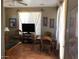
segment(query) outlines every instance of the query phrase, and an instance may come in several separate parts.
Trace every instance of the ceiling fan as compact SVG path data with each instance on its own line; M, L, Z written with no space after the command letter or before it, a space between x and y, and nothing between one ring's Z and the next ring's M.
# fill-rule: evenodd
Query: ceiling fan
M26 4L23 0L13 0L13 1L23 5L27 6L27 2Z

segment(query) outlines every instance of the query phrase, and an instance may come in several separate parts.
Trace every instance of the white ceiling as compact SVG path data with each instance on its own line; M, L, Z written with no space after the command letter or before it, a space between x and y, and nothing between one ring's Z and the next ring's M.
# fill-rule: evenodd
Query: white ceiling
M3 0L3 6L6 7L56 7L59 3L60 0L22 0L21 2L26 4L28 5L21 4L19 3L15 0Z

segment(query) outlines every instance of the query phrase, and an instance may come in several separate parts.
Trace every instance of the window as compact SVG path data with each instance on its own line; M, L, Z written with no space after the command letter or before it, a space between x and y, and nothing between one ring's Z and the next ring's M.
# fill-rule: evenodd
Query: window
M22 30L22 23L34 23L35 25L35 31L36 35L41 35L41 12L19 12L19 29Z

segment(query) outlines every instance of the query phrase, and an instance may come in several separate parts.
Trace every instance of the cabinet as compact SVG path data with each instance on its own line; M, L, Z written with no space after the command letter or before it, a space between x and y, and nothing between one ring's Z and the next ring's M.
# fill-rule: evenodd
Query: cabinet
M22 42L25 43L33 43L33 39L31 33L23 33L22 36Z
M5 41L5 45L7 45L7 43L8 43L10 38L9 37L9 32L5 32L5 38L4 36Z
M5 35L5 46L9 41L9 36L7 35Z

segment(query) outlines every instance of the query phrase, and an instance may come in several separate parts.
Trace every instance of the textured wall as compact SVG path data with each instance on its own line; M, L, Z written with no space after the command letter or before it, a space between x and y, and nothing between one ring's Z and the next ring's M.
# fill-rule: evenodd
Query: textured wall
M66 31L67 29L66 33L66 37L65 48L65 59L78 59L78 43L77 30L77 18L78 14L77 16L78 8L78 3L77 2L79 1L75 0L68 0L68 9L67 20L67 24Z
M4 39L5 35L4 37L5 34L4 32L5 24L5 8L2 8L3 11L0 13L2 13L1 16L1 59L5 59L5 43Z

